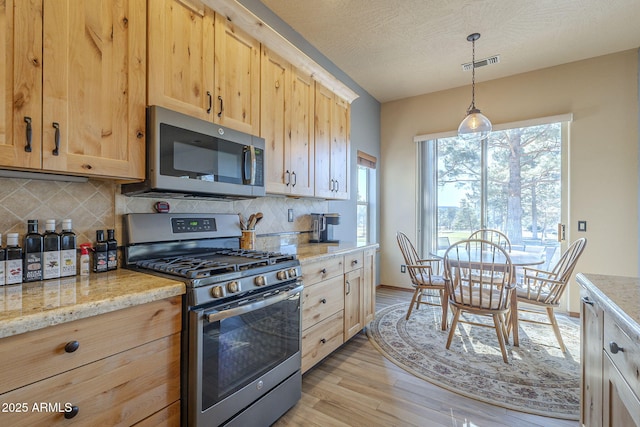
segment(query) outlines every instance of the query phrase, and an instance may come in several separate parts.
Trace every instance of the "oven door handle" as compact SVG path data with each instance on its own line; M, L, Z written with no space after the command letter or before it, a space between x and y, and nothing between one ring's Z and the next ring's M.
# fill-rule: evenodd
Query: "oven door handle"
M290 290L276 295L247 305L221 311L214 310L204 313L205 318L211 323L223 320L227 318L243 314L255 310L266 307L290 298L293 296L302 292L304 286L300 285Z

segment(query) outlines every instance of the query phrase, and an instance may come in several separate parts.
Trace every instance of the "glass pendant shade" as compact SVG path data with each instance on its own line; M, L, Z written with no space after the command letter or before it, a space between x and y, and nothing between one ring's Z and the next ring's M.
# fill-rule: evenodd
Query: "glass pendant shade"
M458 130L458 135L462 136L475 137L481 139L486 138L492 130L492 125L489 119L481 113L479 109L474 108L470 110L464 120L460 124Z

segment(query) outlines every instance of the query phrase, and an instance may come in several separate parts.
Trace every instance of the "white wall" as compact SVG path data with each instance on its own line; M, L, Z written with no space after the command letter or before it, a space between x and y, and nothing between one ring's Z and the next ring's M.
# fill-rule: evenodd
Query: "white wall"
M569 159L568 239L572 241L580 237L588 238L587 247L577 267L576 272L638 276L638 53L636 49L487 82L476 84L476 105L496 124L573 112L573 121L570 126ZM416 148L412 138L416 135L455 130L462 119L470 101L471 91L469 86L382 104L381 113L381 248L380 267L382 284L409 287L407 274L400 274L401 256L395 240L396 230L402 230L415 240L416 218ZM569 288L570 311L579 312L579 294L577 284ZM587 232L577 232L577 220L587 220Z

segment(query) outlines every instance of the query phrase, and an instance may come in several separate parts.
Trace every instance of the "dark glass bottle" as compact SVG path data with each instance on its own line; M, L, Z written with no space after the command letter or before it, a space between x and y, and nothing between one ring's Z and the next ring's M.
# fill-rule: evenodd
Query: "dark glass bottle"
M51 219L46 221L45 232L43 236L43 279L51 279L60 277L60 235L55 230L55 220Z
M115 229L108 229L107 232L108 257L108 270L113 270L117 269L118 262L117 247L117 242L115 238Z
M6 261L5 272L6 270L6 285L23 283L23 252L18 243L18 233L9 233L7 236Z
M24 255L23 278L24 282L38 281L43 279L43 237L38 232L38 220L28 220L27 229L27 233L24 238Z
M104 230L96 230L96 245L94 246L93 267L93 272L106 272L108 267L108 245L104 237Z
M5 249L2 245L2 236L0 233L0 285L4 285L5 284L6 272L5 273L6 259Z
M64 219L62 223L61 243L60 247L61 251L61 266L60 277L76 276L77 272L76 262L77 256L77 250L76 246L77 242L76 236L72 229L72 219Z

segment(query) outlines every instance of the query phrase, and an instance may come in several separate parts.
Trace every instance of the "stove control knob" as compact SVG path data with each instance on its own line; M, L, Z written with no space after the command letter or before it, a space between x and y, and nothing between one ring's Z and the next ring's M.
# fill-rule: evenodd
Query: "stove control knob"
M212 288L211 293L214 298L219 298L223 297L223 290L221 286L217 286Z
M254 282L256 286L262 286L266 284L265 277L261 275L256 277L255 276Z
M276 275L277 279L279 280L283 280L287 278L287 272L285 271L278 271Z
M289 268L289 276L292 277L292 278L297 276L297 272L295 268L291 268L290 270Z
M233 281L227 284L227 291L231 293L235 293L239 291L239 286L237 282L235 281Z

